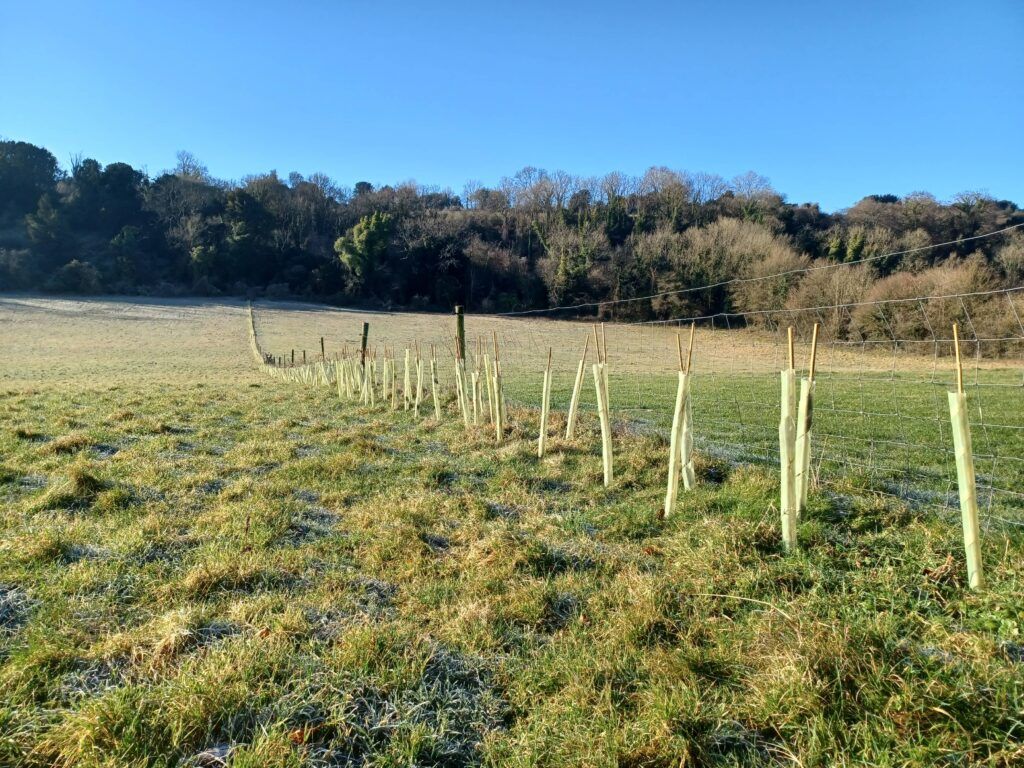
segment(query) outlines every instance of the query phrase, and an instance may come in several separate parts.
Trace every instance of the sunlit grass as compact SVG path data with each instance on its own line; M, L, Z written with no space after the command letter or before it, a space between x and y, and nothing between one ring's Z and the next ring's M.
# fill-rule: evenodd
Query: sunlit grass
M621 423L616 434L616 482L603 489L596 420L588 408L576 440L563 440L565 389L558 390L547 457L536 459L536 412L513 405L510 436L498 447L487 427L465 431L450 404L444 422L339 402L331 390L286 385L260 375L249 362L241 316L240 342L224 369L193 378L162 375L193 349L188 335L125 374L9 379L3 384L0 417L0 765L169 766L229 759L232 766L399 765L1016 765L1024 757L1022 668L1024 541L1013 526L986 529L983 551L990 587L979 594L967 590L957 521L837 478L813 495L800 527L800 552L785 556L779 540L776 479L770 468L738 464L708 447L698 458L699 487L681 498L676 515L660 520L667 446L659 428L668 401L660 395L644 404L651 429ZM512 399L527 402L540 377L510 378ZM772 395L773 378L765 375L735 400ZM749 429L773 430L773 415L745 409ZM930 414L931 394L900 407ZM628 378L612 386L625 416ZM695 415L710 396L696 391Z

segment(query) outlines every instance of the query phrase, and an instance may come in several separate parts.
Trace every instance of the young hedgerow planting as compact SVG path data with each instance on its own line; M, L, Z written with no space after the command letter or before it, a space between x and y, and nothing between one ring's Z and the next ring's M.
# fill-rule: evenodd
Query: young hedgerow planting
M544 458L537 458L538 412L509 404L509 431L498 447L490 425L466 427L449 397L438 425L431 405L420 413L340 401L334 388L290 385L262 375L250 360L244 305L84 303L70 321L60 301L15 307L3 299L0 310L26 339L25 359L0 374L0 766L581 765L1019 765L1024 758L1023 540L1014 526L985 529L986 590L968 591L957 521L850 486L811 495L799 526L800 549L785 554L779 532L777 473L696 454L696 487L663 519L667 441L657 434L616 425L614 483L603 487L599 426L594 410L582 411L573 439L566 440L564 405L553 402Z

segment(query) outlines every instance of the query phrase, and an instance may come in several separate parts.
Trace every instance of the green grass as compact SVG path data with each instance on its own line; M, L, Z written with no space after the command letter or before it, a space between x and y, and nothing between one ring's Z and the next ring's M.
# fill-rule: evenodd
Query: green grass
M854 490L888 494L940 514L959 514L956 473L946 393L951 385L942 375L876 373L825 373L816 380L812 461L822 492L848 493ZM1024 391L1018 371L988 370L976 372L966 384L982 518L989 525L1024 525ZM696 373L692 385L695 443L703 452L737 463L754 463L767 467L778 466L779 379L777 374ZM669 434L676 393L676 377L646 373L611 375L612 411L628 430ZM509 379L509 398L524 404L540 403L540 379L518 373ZM552 407L565 410L569 404L573 380L565 370L554 377ZM588 372L581 400L583 409L596 412L592 379Z
M682 497L677 514L661 521L666 445L660 431L674 395L670 376L641 389L640 412L627 400L631 378L612 383L623 414L650 422L617 430L615 486L602 488L596 422L588 411L575 442L552 437L545 460L535 458L536 412L513 409L511 437L497 449L487 428L465 432L450 409L444 424L338 402L329 390L285 385L252 373L227 378L7 387L0 404L0 766L172 766L229 754L231 766L579 765L610 766L1019 765L1024 759L1024 537L1016 526L988 527L983 547L990 588L977 594L965 589L960 527L929 507L869 492L851 472L822 483L800 525L800 552L785 556L779 542L776 480L768 468L735 464L719 449L737 438L770 451L775 415L746 404L775 396L773 377L751 377L725 390L695 390L695 418L707 450L699 457L700 486ZM933 387L899 393L822 379L819 403L862 400L869 410L920 414L921 425L945 404ZM947 478L923 429L900 436L919 472ZM975 437L978 451L1021 456L1014 430ZM844 424L837 404L834 429L881 441L891 433L857 414ZM986 413L1019 420L1009 388L991 388ZM511 398L529 401L540 376L510 380ZM707 405L714 396L724 404L713 422ZM555 413L551 434L564 430L564 416ZM562 381L555 402L568 398Z

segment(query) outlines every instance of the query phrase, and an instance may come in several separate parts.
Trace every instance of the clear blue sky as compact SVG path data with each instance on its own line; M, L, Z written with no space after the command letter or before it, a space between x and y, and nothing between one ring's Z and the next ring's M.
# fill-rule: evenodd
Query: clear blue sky
M756 169L794 202L818 201L828 210L849 206L865 194L927 190L944 199L964 189L981 189L1024 205L1024 3L1019 0L840 2L719 2L457 3L288 0L280 2L58 2L9 0L0 16L0 136L46 145L62 163L79 151L104 163L121 160L154 173L173 166L177 150L189 149L218 177L234 179L257 171L326 172L340 183L415 181L460 190L468 178L490 184L526 165L589 175L615 170L639 175L651 164L732 175Z

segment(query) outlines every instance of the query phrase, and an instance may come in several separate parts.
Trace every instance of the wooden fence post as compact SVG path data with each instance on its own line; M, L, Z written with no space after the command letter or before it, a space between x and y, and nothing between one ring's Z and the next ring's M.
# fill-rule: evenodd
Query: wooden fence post
M363 322L362 326L361 345L361 354L360 359L365 364L367 350L369 326L369 322Z
M455 306L456 322L456 337L458 353L457 359L465 361L465 330L464 309L462 305Z

